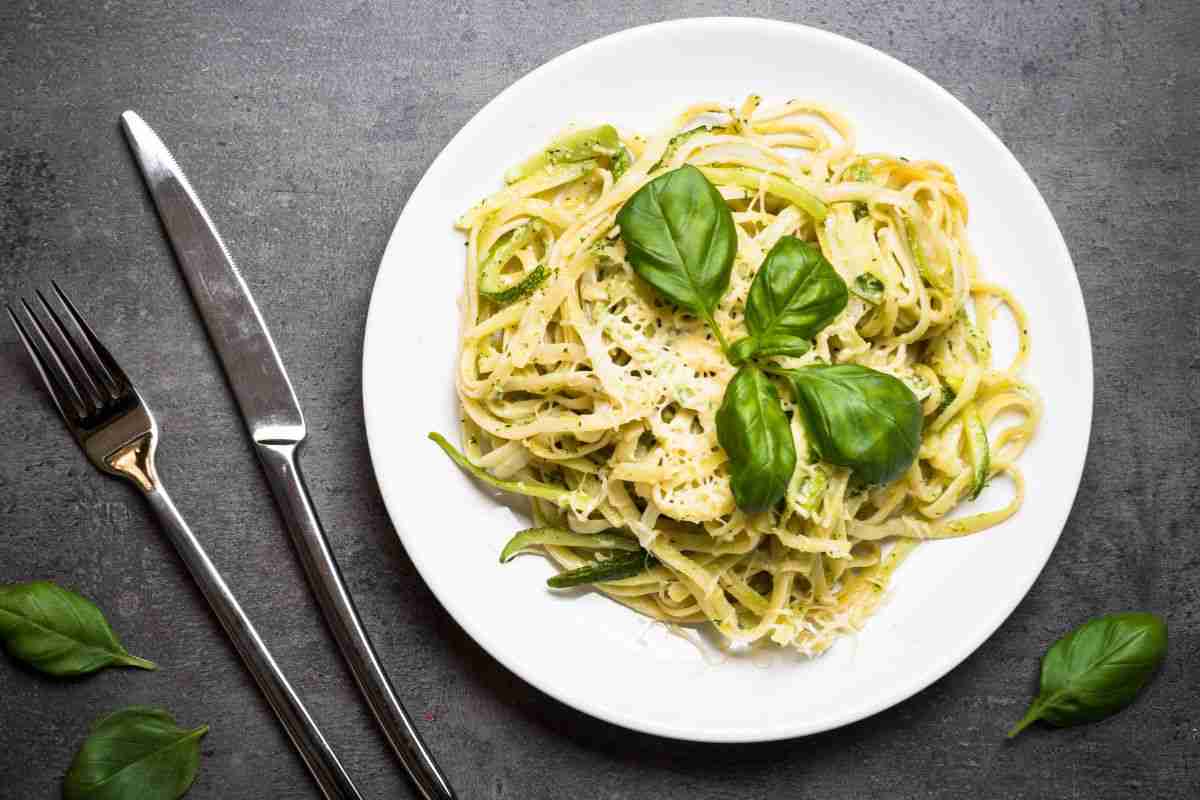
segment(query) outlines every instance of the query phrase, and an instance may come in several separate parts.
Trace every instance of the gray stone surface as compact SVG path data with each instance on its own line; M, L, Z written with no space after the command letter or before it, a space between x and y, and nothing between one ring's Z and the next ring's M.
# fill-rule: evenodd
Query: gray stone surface
M73 291L157 410L165 435L160 464L178 499L368 797L412 797L332 649L254 461L225 384L117 128L119 111L138 108L180 155L241 263L289 366L312 429L306 464L311 486L355 595L398 686L463 798L1195 797L1200 790L1200 592L1195 523L1200 506L1196 412L1200 216L1197 212L1200 6L1192 2L1019 3L925 2L592 4L339 0L268 4L225 1L10 2L0 8L0 295L9 300L54 276ZM816 25L877 46L928 74L972 107L1010 146L1044 193L1074 254L1090 315L1096 367L1095 425L1083 484L1065 534L1038 583L1010 619L965 663L921 694L871 719L825 735L752 747L685 744L634 734L581 715L522 683L471 642L433 599L395 538L373 482L360 411L359 360L366 308L377 262L402 203L436 153L470 116L514 79L572 46L640 22L713 13L761 14ZM53 797L90 720L127 702L165 704L186 724L212 724L192 798L315 798L314 786L137 495L94 471L66 437L10 332L0 337L0 582L51 577L97 600L132 650L160 662L160 672L113 671L76 682L47 681L0 656L0 798ZM1062 731L1036 729L1012 743L1002 735L1034 690L1038 656L1064 629L1098 612L1150 609L1169 619L1172 647L1165 667L1137 705L1105 723Z

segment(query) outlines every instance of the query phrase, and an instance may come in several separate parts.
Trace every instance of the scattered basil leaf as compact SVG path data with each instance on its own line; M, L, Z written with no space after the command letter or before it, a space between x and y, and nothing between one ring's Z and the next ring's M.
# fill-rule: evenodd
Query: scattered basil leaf
M158 669L154 663L131 655L122 647L102 612L90 601L49 581L38 581L0 587L0 637L10 655L47 674L62 677L85 675L110 666L128 666L151 670Z
M637 575L655 566L659 562L648 552L639 548L639 552L617 554L604 561L595 562L576 569L563 572L547 580L547 585L552 588L568 588L576 586L621 579Z
M1103 719L1129 705L1165 657L1167 645L1167 628L1162 619L1153 614L1141 612L1125 612L1106 615L1088 621L1056 642L1042 660L1040 691L1026 714L1007 735L1011 738L1039 719L1056 726L1067 726Z
M187 792L196 777L200 753L200 740L209 730L207 724L189 731L179 728L171 714L163 709L133 706L113 713L97 721L71 765L65 779L64 796L66 800L175 800Z
M847 364L830 366L811 366L787 371L812 446L821 460L850 468L859 479L868 484L883 484L893 481L905 472L917 457L923 420L920 404L914 394L903 382L888 374L857 365Z
M878 305L883 299L886 287L881 279L871 272L863 272L855 278L851 288L854 294L872 305Z
M728 287L737 244L736 233L731 212L717 189L693 166L685 165L650 181L631 196L616 216L629 261L636 273L672 302L703 317L720 337L712 318L713 311Z
M728 456L732 490L737 506L747 512L765 511L779 501L785 494L796 464L796 453L788 420L783 411L776 388L762 370L752 364L741 367L727 386L722 404L716 415L718 441Z
M816 246L791 236L783 236L769 251L754 278L746 303L745 322L756 344L753 355L764 356L784 355L793 356L802 355L810 349L809 340L836 318L848 304L848 294L846 284Z

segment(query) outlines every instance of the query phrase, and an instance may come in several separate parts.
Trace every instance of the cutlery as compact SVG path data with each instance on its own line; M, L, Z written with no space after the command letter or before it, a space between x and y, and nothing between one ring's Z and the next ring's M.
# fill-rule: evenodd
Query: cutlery
M67 426L92 463L104 472L130 480L143 492L170 539L328 800L362 800L360 794L222 577L172 501L154 466L158 434L157 421L123 369L119 366L57 283L51 284L71 324L67 324L41 291L37 292L41 313L22 298L29 329L9 306L10 319Z
M454 794L398 698L361 621L310 498L297 461L298 450L307 433L299 404L273 341L250 292L220 236L181 169L155 132L133 111L122 113L123 127L194 300L221 361L270 486L292 536L311 587L350 670L393 749L426 800L453 800Z

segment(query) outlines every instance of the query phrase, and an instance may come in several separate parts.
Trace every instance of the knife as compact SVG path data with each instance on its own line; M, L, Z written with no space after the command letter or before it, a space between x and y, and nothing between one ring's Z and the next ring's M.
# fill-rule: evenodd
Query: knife
M273 341L243 279L220 236L181 169L154 131L132 110L121 114L123 128L197 307L224 368L270 486L293 539L311 587L337 643L386 738L425 800L454 800L454 794L400 702L361 621L310 498L297 462L298 450L307 433L300 406Z

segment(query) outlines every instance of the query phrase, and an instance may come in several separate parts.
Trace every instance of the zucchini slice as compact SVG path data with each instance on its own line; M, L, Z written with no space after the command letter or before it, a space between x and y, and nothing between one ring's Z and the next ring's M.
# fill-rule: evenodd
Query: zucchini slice
M500 562L505 563L513 559L521 552L533 546L544 545L578 547L592 549L606 549L632 551L637 551L641 549L637 541L627 536L611 533L581 534L560 528L550 527L535 527L518 532L505 546L500 555Z
M973 474L972 484L968 499L975 500L982 491L987 481L990 470L990 450L986 428L976 405L972 402L963 411L967 441L967 451Z
M502 305L513 302L533 292L546 280L548 273L544 264L538 264L534 269L519 273L507 273L501 272L518 252L529 245L534 238L544 233L545 225L538 220L534 220L505 234L493 246L480 268L479 292L483 297Z
M614 160L614 165L621 160L622 145L617 132L613 126L605 124L597 127L572 131L551 142L547 147L506 172L504 178L506 183L513 183L529 176L547 167L559 164L580 162L597 157L607 157Z

